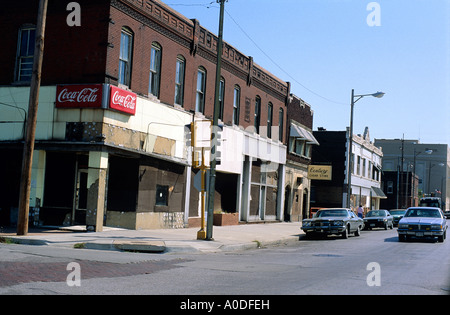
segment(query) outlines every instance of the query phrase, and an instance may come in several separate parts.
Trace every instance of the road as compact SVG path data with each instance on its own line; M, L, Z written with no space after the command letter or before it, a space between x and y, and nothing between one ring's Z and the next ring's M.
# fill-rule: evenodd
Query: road
M227 253L203 254L151 254L79 249L65 249L48 246L34 246L7 244L0 244L0 295L11 294L120 294L205 295L287 295L320 294L356 295L375 294L401 295L405 294L436 295L448 295L450 291L450 238L443 243L421 240L403 243L398 242L397 230L381 230L363 231L360 237L350 236L348 240L332 237L310 240L301 238L298 244Z

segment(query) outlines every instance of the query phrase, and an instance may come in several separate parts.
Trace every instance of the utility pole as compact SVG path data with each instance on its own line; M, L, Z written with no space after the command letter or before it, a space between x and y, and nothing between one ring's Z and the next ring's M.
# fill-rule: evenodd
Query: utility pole
M219 30L217 48L217 63L216 67L215 90L214 110L211 141L211 151L210 174L208 205L207 226L207 231L206 240L212 240L213 219L215 186L216 172L216 155L218 142L217 137L218 128L219 106L220 81L221 75L221 68L223 45L223 30L224 8L224 3L229 0L216 0L220 5Z
M44 39L47 8L48 0L40 0L38 13L35 46L32 75L30 87L30 92L28 114L26 134L25 137L20 188L17 231L17 235L27 235L28 231L29 203L32 165L35 137L36 126L39 95L44 46Z

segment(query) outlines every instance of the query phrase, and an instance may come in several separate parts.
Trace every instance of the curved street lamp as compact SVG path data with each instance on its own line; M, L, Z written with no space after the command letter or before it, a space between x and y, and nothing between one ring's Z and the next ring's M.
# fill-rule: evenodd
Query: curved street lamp
M354 104L362 98L367 96L371 96L377 98L382 98L386 93L379 91L375 93L370 94L356 95L354 93L354 89L352 89L351 102L351 112L350 121L349 142L349 146L347 159L348 163L347 162L348 167L347 172L347 190L346 207L351 209L350 201L351 193L351 181L353 166L352 154L353 130L353 118Z

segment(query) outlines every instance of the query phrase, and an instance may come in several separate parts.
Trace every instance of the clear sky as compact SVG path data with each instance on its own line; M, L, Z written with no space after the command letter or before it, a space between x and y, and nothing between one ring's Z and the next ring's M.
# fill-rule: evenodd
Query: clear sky
M423 143L433 143L450 144L450 0L229 0L225 3L224 40L246 55L253 56L255 62L281 79L292 83L291 92L309 103L314 112L314 130L321 126L329 130L344 130L349 125L351 90L355 88L355 94L368 94L383 90L386 94L382 99L366 97L356 102L354 116L354 133L363 133L365 126L369 127L371 139L379 138L392 139L397 138L418 139ZM167 4L188 18L197 18L201 25L214 33L218 34L219 4L214 0L162 0ZM371 2L378 4L378 8L367 8ZM368 16L370 21L374 26L368 26Z

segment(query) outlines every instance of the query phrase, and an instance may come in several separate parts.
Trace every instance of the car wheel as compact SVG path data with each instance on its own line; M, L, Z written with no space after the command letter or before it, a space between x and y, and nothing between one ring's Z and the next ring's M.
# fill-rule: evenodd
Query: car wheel
M444 242L444 241L446 237L446 232L444 232L444 233L442 236L438 236L438 242Z
M341 235L343 239L348 239L349 234L348 231L348 225L344 231L343 231Z
M361 232L361 229L359 225L354 233L355 236L360 236Z

